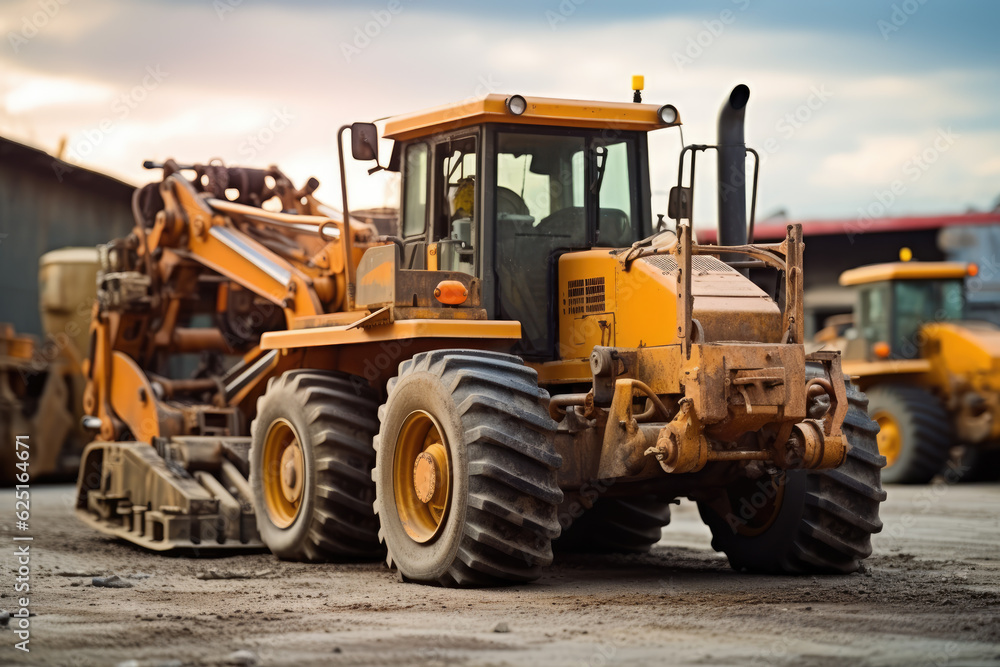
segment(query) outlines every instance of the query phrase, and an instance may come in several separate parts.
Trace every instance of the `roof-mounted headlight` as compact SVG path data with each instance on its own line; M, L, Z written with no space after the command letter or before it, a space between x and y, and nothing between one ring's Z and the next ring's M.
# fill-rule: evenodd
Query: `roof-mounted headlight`
M517 116L521 115L526 111L527 105L526 101L521 95L515 95L508 97L505 101L505 105L508 112Z
M657 112L657 115L661 123L668 125L676 123L678 119L678 113L675 107L672 105L667 104L660 107Z

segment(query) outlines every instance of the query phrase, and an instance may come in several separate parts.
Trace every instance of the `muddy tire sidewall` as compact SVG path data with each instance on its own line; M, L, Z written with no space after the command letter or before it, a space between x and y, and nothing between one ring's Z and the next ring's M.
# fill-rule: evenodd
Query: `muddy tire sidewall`
M270 401L256 417L254 425L262 431L257 435L262 445L252 447L250 456L251 484L254 497L255 510L258 515L258 528L263 541L275 555L281 558L297 558L303 545L307 540L315 509L317 483L315 465L315 447L310 438L302 402L284 393L279 401ZM261 472L263 468L263 442L271 425L279 419L284 419L292 426L303 453L304 481L301 504L293 523L284 529L273 522L267 510Z
M465 445L465 430L451 392L441 382L438 376L425 372L418 372L400 379L386 408L382 423L376 469L378 473L376 483L381 502L382 512L380 516L384 539L398 569L404 577L422 580L435 580L443 576L456 558L463 537L467 510L468 488L468 457ZM439 426L446 442L451 472L450 499L440 532L428 542L418 543L409 536L403 527L396 508L396 499L393 490L393 468L397 442L401 427L409 415L419 410L429 413Z

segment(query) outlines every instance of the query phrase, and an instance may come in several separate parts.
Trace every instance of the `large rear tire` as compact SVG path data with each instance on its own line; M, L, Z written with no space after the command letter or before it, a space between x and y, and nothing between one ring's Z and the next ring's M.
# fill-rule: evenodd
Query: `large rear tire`
M254 498L258 528L263 542L279 559L309 561L377 558L382 552L377 536L377 521L371 508L376 493L370 475L375 460L371 442L377 430L377 400L373 392L340 374L311 370L293 370L269 381L266 393L258 400L257 415L251 425L250 480Z
M719 514L720 504L699 503L700 514L713 532L712 548L726 554L732 567L741 571L796 574L829 573L849 573L859 569L861 561L871 554L871 535L880 531L879 506L886 496L880 482L880 471L886 459L878 453L876 439L877 425L867 416L865 395L848 383L847 392L849 407L842 430L851 446L844 463L836 469L811 472L795 470L728 489L728 511Z
M576 553L645 553L662 538L662 528L670 522L670 503L652 495L615 498L598 498L593 506L573 521L554 544L556 551Z
M872 387L868 392L869 404L868 412L880 427L878 438L879 451L888 461L882 473L882 483L925 484L943 469L947 462L952 441L952 430L948 416L939 400L922 388L891 384Z
M397 569L403 579L449 586L473 587L532 581L552 559L551 541L560 534L556 510L563 497L555 477L562 460L553 448L556 425L545 408L547 393L538 387L536 372L512 355L470 350L444 350L418 354L400 365L398 376L389 382L387 403L378 410L382 426L375 440L376 463L373 475L376 487L375 509L380 522L379 536L387 546L387 564Z

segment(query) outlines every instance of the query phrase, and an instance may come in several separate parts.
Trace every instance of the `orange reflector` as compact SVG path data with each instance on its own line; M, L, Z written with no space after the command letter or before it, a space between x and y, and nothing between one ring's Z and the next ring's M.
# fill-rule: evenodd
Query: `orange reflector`
M973 263L969 263L967 267L967 274L972 277L977 276L979 271L977 264Z
M441 303L449 305L459 305L465 302L468 296L468 290L462 282L453 280L447 280L439 282L434 291L435 298Z
M890 354L890 348L889 344L883 341L875 343L873 347L873 351L876 356L880 358L888 358Z

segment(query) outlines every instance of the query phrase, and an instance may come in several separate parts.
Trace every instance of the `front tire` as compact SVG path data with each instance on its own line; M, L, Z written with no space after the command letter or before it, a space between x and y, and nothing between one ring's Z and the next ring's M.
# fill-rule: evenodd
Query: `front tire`
M879 451L888 461L882 473L882 483L925 484L943 469L949 459L952 436L952 430L948 416L939 400L922 388L890 384L874 386L868 391L870 416L881 426L878 438Z
M849 408L842 428L850 447L845 462L837 469L814 471L795 470L728 489L728 503L699 503L700 515L713 532L712 548L726 554L732 567L738 571L796 574L857 572L862 560L871 554L871 535L880 531L879 506L886 496L880 482L880 471L886 459L879 454L876 441L877 425L867 416L865 395L849 383L847 389Z
M553 445L556 426L545 408L547 393L538 387L536 373L515 356L474 350L444 350L418 354L400 365L399 375L389 382L387 403L378 410L382 426L375 440L376 463L373 475L376 488L375 509L381 525L379 535L387 549L387 564L397 569L403 579L449 586L472 587L531 581L552 561L551 541L560 534L556 511L563 495L556 483L556 471L562 462Z
M258 528L263 542L279 559L311 561L377 558L382 553L377 537L377 522L372 507L375 491L370 475L374 462L372 439L377 429L377 402L372 391L340 374L311 370L293 370L269 381L266 393L258 400L257 415L251 426L250 477Z

